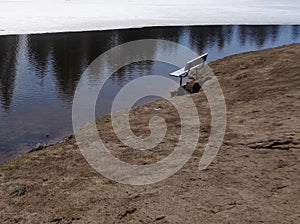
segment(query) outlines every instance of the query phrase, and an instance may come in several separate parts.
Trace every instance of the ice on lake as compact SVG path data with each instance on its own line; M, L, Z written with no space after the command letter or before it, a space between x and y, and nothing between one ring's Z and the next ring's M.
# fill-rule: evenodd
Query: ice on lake
M199 25L205 25L246 24L300 24L300 0L287 0L283 1L275 0L206 0L139 0L77 0L0 0L0 35L11 34L19 34L74 31L101 30L140 27L150 26Z

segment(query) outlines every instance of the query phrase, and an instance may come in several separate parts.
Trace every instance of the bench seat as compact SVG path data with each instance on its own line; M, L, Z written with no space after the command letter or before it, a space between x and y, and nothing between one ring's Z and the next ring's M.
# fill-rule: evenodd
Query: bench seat
M190 71L196 68L199 68L204 66L205 64L206 58L207 60L208 53L206 53L196 58L191 60L186 63L185 67L175 71L169 74L171 76L180 77L180 86L182 86L182 79L188 75Z

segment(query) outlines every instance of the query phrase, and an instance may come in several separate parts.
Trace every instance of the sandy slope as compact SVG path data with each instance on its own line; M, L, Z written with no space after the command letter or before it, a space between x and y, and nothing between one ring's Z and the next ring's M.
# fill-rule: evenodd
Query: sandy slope
M288 46L242 54L225 58L210 64L218 78L224 92L228 113L228 121L225 139L218 155L207 171L200 172L197 167L210 130L209 108L203 93L192 95L201 115L201 135L197 149L187 164L175 175L159 183L146 186L132 186L119 184L105 178L91 169L77 149L74 139L24 156L7 164L0 171L0 223L177 223L300 223L300 195L299 191L300 181L300 116L299 111L300 89L300 43ZM158 101L138 108L132 111L131 122L133 129L137 135L147 135L149 118L158 113L165 118L168 124L168 131L164 142L154 150L143 152L134 152L122 146L111 131L109 117L104 117L98 121L100 134L105 139L113 154L122 160L137 164L144 164L156 161L170 153L178 139L180 125L176 113L171 113L174 109L167 101Z

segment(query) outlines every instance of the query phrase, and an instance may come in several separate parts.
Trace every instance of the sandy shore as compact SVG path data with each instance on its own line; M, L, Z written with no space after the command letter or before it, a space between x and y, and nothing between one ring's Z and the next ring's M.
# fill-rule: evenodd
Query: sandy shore
M192 95L200 115L201 131L196 151L186 165L175 175L161 182L145 186L135 186L120 184L105 178L92 169L80 153L74 139L27 154L0 167L0 223L213 223L300 223L300 116L299 112L300 88L300 43L282 47L232 56L210 63L210 65L217 77L223 90L227 107L227 128L224 141L219 153L207 170L199 172L198 165L210 131L209 105L203 92ZM179 118L171 104L166 101L160 100L134 109L131 114L131 126L136 135L144 137L149 134L148 123L151 117L158 114L166 119L168 130L164 142L154 149L141 152L130 150L123 146L111 130L110 118L106 116L97 121L99 133L116 157L133 164L148 164L160 160L170 153L178 141L180 130Z

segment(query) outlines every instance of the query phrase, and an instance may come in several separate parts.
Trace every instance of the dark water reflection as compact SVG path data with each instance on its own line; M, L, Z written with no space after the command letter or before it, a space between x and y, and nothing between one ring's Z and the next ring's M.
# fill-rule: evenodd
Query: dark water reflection
M117 45L130 41L141 39L163 39L180 43L201 54L205 52L209 53L209 62L229 55L292 43L300 42L300 26L196 26L192 27L174 27L152 28L122 30L95 32L69 33L34 35L0 36L0 160L0 164L6 160L26 151L40 142L52 143L72 133L71 114L72 101L76 86L83 72L92 61L102 53ZM109 79L101 95L101 102L97 106L97 115L108 113L110 104L114 95L129 81L139 76L155 74L166 75L176 68L160 62L144 61L129 65L121 69ZM100 77L89 77L89 84L94 85Z

